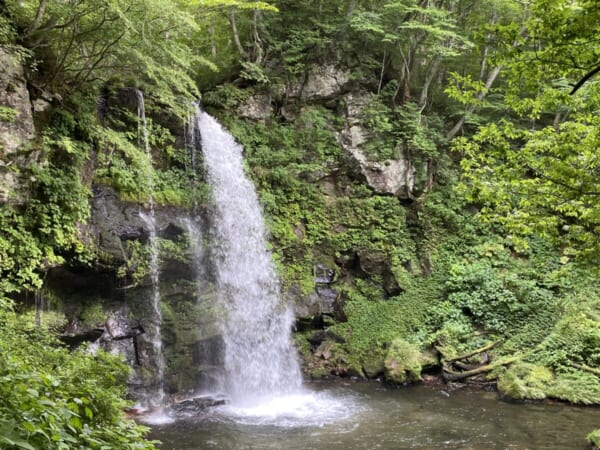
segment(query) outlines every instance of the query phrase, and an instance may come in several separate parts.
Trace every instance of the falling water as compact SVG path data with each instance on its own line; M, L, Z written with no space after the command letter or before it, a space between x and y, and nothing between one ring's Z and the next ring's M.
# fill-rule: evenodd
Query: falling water
M301 375L294 348L291 342L292 312L280 302L278 281L270 254L266 248L265 229L257 195L253 185L245 175L243 167L242 148L220 125L216 120L198 109L194 124L200 132L202 139L202 149L208 180L212 188L215 208L213 221L215 240L214 256L219 299L224 315L221 326L225 348L225 389L234 405L247 405L298 392L301 386Z
M164 372L165 364L162 346L161 330L162 324L162 314L160 304L159 280L160 278L158 257L159 253L157 237L151 168L151 156L143 95L141 91L136 90L138 110L138 144L141 148L142 141L149 161L148 179L149 199L148 197L149 208L148 213L140 212L140 216L149 230L149 240L150 254L149 269L152 287L151 302L151 329L147 330L152 346L154 360L156 367L155 390L146 400L149 407L159 407L164 401Z

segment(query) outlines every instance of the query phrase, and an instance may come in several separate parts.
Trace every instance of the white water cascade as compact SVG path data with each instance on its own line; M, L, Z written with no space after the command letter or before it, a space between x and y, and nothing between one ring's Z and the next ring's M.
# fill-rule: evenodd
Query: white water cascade
M267 250L262 212L254 186L244 173L242 149L215 119L198 108L194 123L201 136L204 161L208 179L212 188L214 203L213 231L215 240L214 253L218 298L224 316L221 325L222 334L225 345L225 390L233 406L250 406L267 402L277 397L288 396L299 393L301 389L301 374L295 349L291 342L292 312L282 304L279 294L279 284L270 254Z
M151 170L152 163L143 93L136 89L138 112L138 145L143 144L149 163L148 178L147 182L149 193L148 201L149 205L148 213L140 212L140 216L149 230L149 236L148 240L150 251L149 269L152 289L151 298L151 312L150 329L146 330L151 343L154 362L156 369L155 381L152 392L144 399L145 407L152 408L160 408L164 401L164 376L165 362L163 353L161 332L162 324L162 315L160 303L160 296L159 283L160 279L159 264L159 253L153 194L153 186Z

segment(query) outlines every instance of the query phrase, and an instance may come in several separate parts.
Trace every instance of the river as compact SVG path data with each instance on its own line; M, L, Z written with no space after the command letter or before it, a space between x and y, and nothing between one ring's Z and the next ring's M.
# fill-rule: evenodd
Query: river
M273 413L267 409L259 412L233 412L225 406L212 409L202 417L179 420L170 424L153 427L151 437L163 442L161 449L168 450L233 449L237 450L274 449L296 450L441 449L470 449L474 450L495 449L589 449L585 437L592 429L600 427L600 408L576 407L559 403L510 403L499 400L496 393L460 389L450 392L441 387L416 386L398 389L375 383L337 381L312 383L306 387L322 405L280 413Z

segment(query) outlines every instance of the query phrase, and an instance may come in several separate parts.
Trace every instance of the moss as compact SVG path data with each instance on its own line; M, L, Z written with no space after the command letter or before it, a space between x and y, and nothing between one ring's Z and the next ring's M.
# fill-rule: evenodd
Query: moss
M600 381L596 375L585 372L572 370L564 373L558 374L555 381L548 391L548 396L562 400L568 401L572 403L589 405L592 404L600 404Z
M420 381L421 379L420 375L422 367L420 361L420 353L418 348L414 345L402 339L395 339L392 343L389 348L384 362L385 366L385 375L387 380L399 384Z
M365 359L362 367L364 372L368 378L376 378L384 373L385 369L384 356L376 353L371 355Z
M498 377L498 388L502 395L516 399L529 399L540 400L546 398L548 389L552 383L554 378L552 373L547 367L526 363L516 363Z
M600 429L596 429L587 435L587 440L591 443L594 448L600 448Z
M105 320L105 314L101 304L99 303L89 303L84 306L80 314L80 318L83 325L93 327L101 326Z
M13 108L5 106L0 105L0 122L13 123L16 119L18 115L18 111Z
M311 379L319 379L326 378L330 376L331 376L331 371L328 367L324 366L320 366L309 371L309 374L308 374Z
M431 348L420 353L419 358L422 369L432 369L440 366L440 355L435 349Z

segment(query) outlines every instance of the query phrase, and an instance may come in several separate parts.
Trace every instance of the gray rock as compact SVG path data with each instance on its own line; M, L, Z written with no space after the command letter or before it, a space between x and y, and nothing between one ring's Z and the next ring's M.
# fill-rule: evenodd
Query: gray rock
M255 120L264 120L269 118L273 112L273 108L271 104L271 96L267 94L256 94L245 100L238 108L238 115L244 118L247 118Z
M363 150L363 146L369 139L369 131L361 125L361 115L364 108L372 100L372 94L349 94L345 96L347 123L345 128L338 137L339 142L347 153L358 165L362 174L371 188L376 192L382 194L391 194L401 198L412 198L412 193L415 187L415 181L416 169L410 161L404 158L390 159L383 161L371 161Z
M325 286L316 288L316 292L308 294L303 294L297 286L293 286L285 293L286 301L294 306L294 314L297 319L310 318L324 314L335 315L335 304L337 299L338 293L334 290Z
M282 92L278 93L279 97L293 98L301 98L307 101L321 101L333 99L340 96L347 90L350 79L350 72L338 68L334 65L323 65L314 67L307 75L303 84L297 84L286 87ZM281 111L283 115L286 119L291 120L295 117L296 113L293 108L286 108Z
M30 140L35 136L35 131L31 109L32 108L24 74L23 69L16 57L8 53L0 47L0 105L13 109L16 113L15 121L5 122L0 120L0 139L1 151L4 156L16 152L19 147Z
M17 177L10 167L15 161L16 152L36 136L29 93L27 89L23 68L15 56L0 47L0 106L14 111L15 115L13 120L0 121L0 203L10 202L21 203L23 198L20 192L21 187Z

